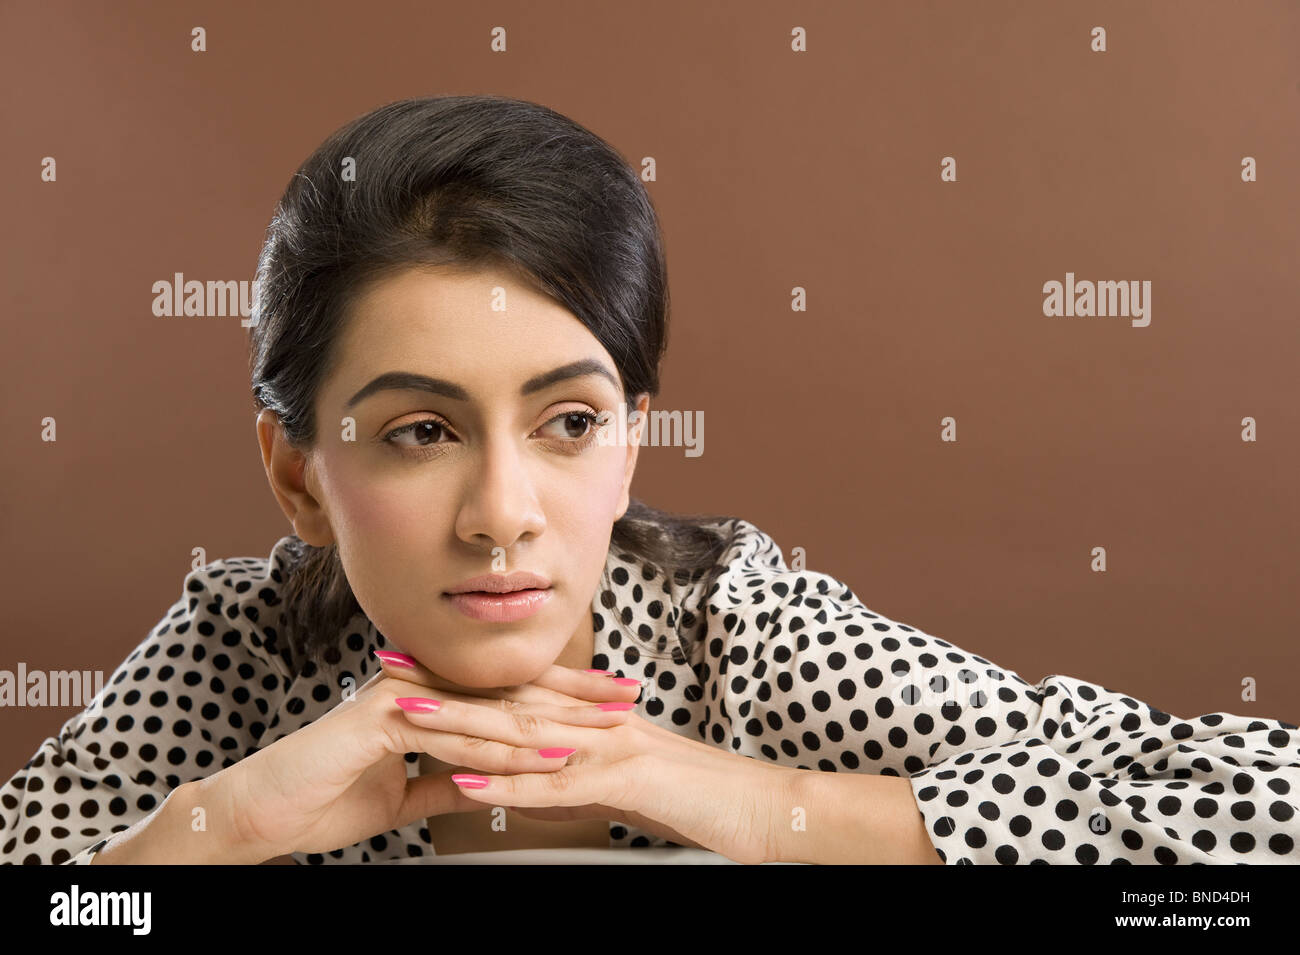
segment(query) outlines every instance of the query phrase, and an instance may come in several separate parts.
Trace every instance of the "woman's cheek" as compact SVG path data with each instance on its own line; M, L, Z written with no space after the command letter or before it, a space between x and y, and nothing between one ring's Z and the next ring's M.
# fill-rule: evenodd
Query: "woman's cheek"
M419 497L405 488L381 487L357 482L336 488L336 507L332 515L341 558L354 594L365 612L383 633L395 633L415 606L420 605L422 592L417 582L427 590L427 597L438 594L441 579L436 568L428 567L437 525L426 498L418 509L413 499ZM410 598L413 607L403 606L403 596ZM411 516L417 513L424 519L414 521Z
M603 468L563 491L562 495L551 501L563 501L562 508L547 514L549 533L557 533L565 539L565 549L573 553L582 553L592 546L598 546L603 555L606 550L610 532L621 498L623 472L611 466Z

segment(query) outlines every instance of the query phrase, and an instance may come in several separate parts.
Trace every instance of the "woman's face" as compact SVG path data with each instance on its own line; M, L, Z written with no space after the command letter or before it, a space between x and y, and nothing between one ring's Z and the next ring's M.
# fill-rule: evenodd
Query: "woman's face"
M411 269L371 285L355 304L338 345L338 363L323 384L316 403L317 444L305 457L292 450L262 413L258 430L271 484L299 536L316 547L336 542L349 583L363 610L388 640L445 679L466 687L510 686L532 681L554 662L588 667L592 650L591 602L604 568L613 524L626 511L637 450L635 427L617 439L622 383L610 354L572 313L503 270ZM520 572L539 574L551 582L538 608L521 619L493 619L492 597L453 599L447 594L473 577ZM583 414L610 420L604 435ZM637 407L645 414L649 396L641 395Z

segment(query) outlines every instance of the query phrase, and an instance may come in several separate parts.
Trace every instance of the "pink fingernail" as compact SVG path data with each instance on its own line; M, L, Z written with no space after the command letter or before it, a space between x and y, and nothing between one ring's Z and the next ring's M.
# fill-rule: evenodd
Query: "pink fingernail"
M635 704L627 702L607 702L596 704L599 709L606 711L626 711L634 708Z
M489 780L485 777L471 774L454 774L451 778L453 782L460 786L467 788L479 789L484 788L488 785Z
M397 698L393 701L400 707L409 712L435 712L441 708L441 702L437 700L425 698Z
M583 672L586 672L595 674L608 675L612 675L610 671L599 669L588 669Z
M395 666L413 668L417 665L414 658L408 655L402 653L377 650L373 652L374 656L384 662Z
M546 758L563 758L577 751L575 748L552 747L538 750L539 755Z
M637 685L637 686L641 685L641 681L636 679L628 678L614 677L613 682L620 685L628 686Z

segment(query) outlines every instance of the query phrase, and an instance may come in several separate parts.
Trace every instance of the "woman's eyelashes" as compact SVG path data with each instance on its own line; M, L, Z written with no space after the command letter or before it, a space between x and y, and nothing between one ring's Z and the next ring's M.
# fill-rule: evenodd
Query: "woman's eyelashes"
M595 443L599 430L609 419L608 413L574 409L562 412L546 422L536 433L540 433L551 427L553 433L548 436L547 443L561 453L574 454L580 453ZM390 430L383 437L384 443L397 449L398 453L408 457L428 459L442 454L448 442L437 440L441 436L454 436L454 432L446 421L435 415ZM416 443L408 443L396 439L410 434Z

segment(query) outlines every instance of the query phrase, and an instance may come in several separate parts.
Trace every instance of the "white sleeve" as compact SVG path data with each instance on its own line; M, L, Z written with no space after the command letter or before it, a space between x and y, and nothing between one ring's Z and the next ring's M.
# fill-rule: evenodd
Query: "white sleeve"
M0 787L0 864L88 864L104 842L154 811L177 785L213 774L257 749L268 713L277 711L290 681L285 661L268 650L256 631L257 607L270 616L263 595L239 589L249 572L245 562L218 561L188 573L181 598L110 676L89 706L66 721L57 736L46 738L22 768Z
M825 574L790 570L769 554L736 563L709 600L703 673L710 706L703 728L707 739L745 755L811 770L907 776L936 853L948 864L995 863L1297 863L1300 834L1300 737L1294 724L1215 712L1184 721L1121 693L1073 677L1053 675L1033 684L965 649L869 610L843 582Z

